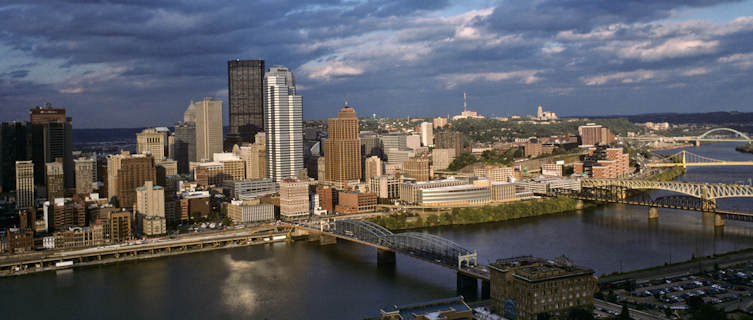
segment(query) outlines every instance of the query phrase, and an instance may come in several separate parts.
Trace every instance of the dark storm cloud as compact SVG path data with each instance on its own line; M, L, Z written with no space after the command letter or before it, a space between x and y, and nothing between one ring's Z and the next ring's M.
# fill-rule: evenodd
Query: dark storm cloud
M440 13L451 1L336 1L230 1L34 0L7 2L0 7L0 50L7 48L15 60L0 66L0 99L3 121L27 117L28 107L49 101L70 109L77 127L167 125L180 119L188 101L210 95L226 100L226 60L264 58L268 65L281 64L293 68L305 101L304 112L307 118L329 118L345 98L356 105L360 114L431 115L455 112L462 103L462 91L470 91L474 108L483 113L501 115L522 112L543 103L562 114L623 113L602 108L613 97L612 105L634 111L680 108L707 108L750 101L750 85L729 83L753 83L748 66L753 64L752 19L726 23L672 23L658 20L681 8L713 6L723 1L574 1L502 1L494 8L479 8L452 17Z

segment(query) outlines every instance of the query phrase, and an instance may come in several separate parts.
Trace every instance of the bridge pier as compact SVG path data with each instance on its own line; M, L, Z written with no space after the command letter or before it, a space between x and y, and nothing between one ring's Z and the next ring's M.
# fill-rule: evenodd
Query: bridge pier
M584 208L584 201L579 199L577 200L576 201L576 210L580 210Z
M714 217L714 226L715 228L719 228L724 227L725 223L725 222L721 215L719 214L715 214Z
M468 276L458 272L457 275L457 293L467 299L471 300L475 299L478 293L478 282L476 278Z
M377 263L378 267L382 268L387 267L394 267L396 264L396 256L394 251L383 250L381 249L377 249Z
M319 241L320 245L330 245L335 244L337 243L336 239L337 241L336 237L324 235L322 234L320 235L319 236Z
M695 146L698 147L702 146L701 145L701 141L700 140L696 140L695 142Z
M649 207L648 212L648 216L649 220L655 220L659 218L658 212L658 208L656 207Z

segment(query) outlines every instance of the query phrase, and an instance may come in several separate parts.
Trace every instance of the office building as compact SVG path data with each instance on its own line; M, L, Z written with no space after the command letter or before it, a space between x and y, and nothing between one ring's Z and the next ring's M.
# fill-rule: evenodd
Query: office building
M365 159L364 181L369 182L371 177L375 177L380 176L383 174L382 166L382 162L380 158L376 156L372 156Z
M168 134L170 133L163 130L158 130L154 128L147 128L137 134L137 152L140 154L151 154L155 160L160 160L167 157L168 143Z
M76 199L64 198L57 198L52 201L51 212L51 217L48 217L54 231L60 231L70 226L75 226L82 227L86 226L86 208L84 202Z
M245 169L246 166L244 161L238 156L232 153L216 153L212 156L215 162L219 162L222 166L223 181L228 180L243 180L246 178Z
M111 212L108 217L108 222L107 227L109 228L110 242L114 244L121 243L125 242L131 239L131 223L130 212L126 211L122 211L118 212Z
M391 200L400 198L400 188L401 178L393 175L381 175L381 176L370 177L369 191L377 194L378 199L389 199Z
M586 147L600 145L607 145L613 143L615 140L615 136L609 129L593 123L590 123L584 126L579 126L578 130L581 141L581 146Z
M174 145L173 147L174 153L170 156L177 161L178 171L181 174L185 174L189 172L189 163L197 161L196 154L196 128L194 122L180 122L175 124L174 130L175 132Z
M104 229L102 225L94 225L89 227L69 226L53 233L54 245L54 249L67 249L91 247L100 246L104 244Z
M410 203L414 204L420 201L419 191L423 189L433 188L437 188L462 185L467 183L453 178L447 178L449 179L442 180L418 182L412 181L414 182L405 182L400 184L399 188L400 200L406 203Z
M330 118L328 121L328 137L324 144L324 151L326 156L325 163L326 181L339 182L344 183L350 180L360 180L362 176L361 167L361 145L359 137L359 123L354 109L348 106L344 106L338 113L337 118Z
M450 164L454 161L455 157L455 149L440 149L436 148L431 151L432 163L434 170L444 170L448 168Z
M400 133L392 133L380 136L380 140L384 151L387 151L388 149L395 148L399 149L403 148L407 148L407 135Z
M194 180L196 181L197 185L205 187L221 185L225 180L224 170L224 166L219 162L200 162L196 163L191 163L190 167L192 172L194 173Z
M338 202L338 195L339 191L331 186L319 185L316 189L316 193L319 199L319 207L328 212L333 213Z
M630 166L629 154L623 152L623 148L608 148L605 146L599 146L595 148L589 148L588 154L581 156L581 161L573 164L574 174L584 174L596 178L619 178L631 174L632 170Z
M433 119L433 127L438 129L443 127L447 125L448 121L448 118L442 117L437 117Z
M524 155L525 157L534 158L539 156L543 154L542 149L542 143L536 139L532 139L532 140L527 141L524 146Z
M229 135L230 145L243 142L253 142L257 133L264 131L264 86L265 64L264 60L229 60L228 65Z
M272 67L265 75L265 122L267 153L267 173L269 178L278 182L286 178L296 177L299 171L303 170L303 143L302 120L302 97L296 94L296 85L292 71L284 67Z
M245 163L245 171L247 179L265 179L267 176L266 145L265 132L260 132L255 135L255 142L250 145L245 145L238 148L238 155Z
M30 120L32 129L31 136L31 150L32 160L34 164L35 180L36 185L45 185L45 163L55 162L57 158L62 159L64 176L64 188L75 188L74 177L74 171L72 151L72 119L66 116L66 110L62 108L52 108L49 104L44 108L37 107L30 110Z
M35 201L34 192L34 163L30 160L25 161L16 161L15 166L16 204L17 208L29 208L35 206L34 199Z
M415 135L407 135L405 138L405 144L406 148L407 148L418 151L421 147L421 135L417 135L413 134Z
M416 152L411 149L407 148L388 148L390 149L385 149L386 153L387 160L387 164L396 165L401 165L402 168L403 162L415 156Z
M65 189L64 172L63 165L62 161L55 161L57 162L45 163L45 176L47 197L48 201L52 201L57 198L61 198L65 197Z
M363 157L377 156L381 158L383 155L383 151L381 141L378 135L372 132L360 132L359 136L361 143L361 152Z
M96 173L96 169L95 167L96 163L94 160L86 158L79 158L74 160L75 176L76 194L89 194L93 192L93 185L95 181L92 180Z
M343 214L350 214L372 212L376 210L377 198L377 194L371 192L363 193L352 191L340 191L338 195L338 203L335 207L335 212Z
M433 127L432 123L426 122L422 122L420 125L420 133L421 145L426 147L433 146Z
M0 126L0 192L9 192L16 189L15 179L16 175L15 173L16 161L22 161L31 160L31 128L29 122L22 122L14 121L12 122L3 122Z
M491 194L489 185L477 184L464 184L462 185L450 186L420 189L418 195L417 204L424 206L448 206L471 205L485 204L491 201Z
M455 297L402 305L393 305L387 308L380 309L380 317L377 319L386 320L428 320L432 319L453 320L467 320L474 319L474 311L465 302L462 296ZM488 318L491 319L498 319L496 318Z
M223 134L222 111L222 102L208 97L204 99L196 102L192 101L184 114L184 120L195 123L195 143L196 161L202 161L211 160L214 153L221 153L223 150Z
M582 308L589 311L593 309L593 295L597 290L597 280L592 269L575 265L564 256L553 260L531 257L522 257L499 260L489 265L491 306L492 310L508 318L513 318L523 320L534 320L541 314L562 318L566 318L569 311L574 308Z
M185 221L189 220L189 217L194 220L201 217L205 217L209 215L211 207L210 204L210 195L209 191L200 191L196 192L190 192L181 194L179 200L179 207L176 208L180 221Z
M248 180L228 181L223 181L223 191L225 195L232 199L241 200L251 200L259 197L271 195L277 193L277 183L269 179L246 179Z
M262 203L257 199L253 200L244 201L240 200L234 200L229 204L227 206L228 217L236 223L251 223L268 222L274 220L274 205L267 203Z
M431 172L430 159L425 157L415 157L407 160L403 162L402 170L402 174L408 177L416 179L418 181L429 181L432 175Z
M434 147L442 149L453 149L455 152L454 156L457 157L464 151L464 136L461 132L445 131L443 132L439 132L435 134L435 138Z
M489 165L482 167L474 169L474 176L484 177L488 179L493 182L506 182L511 181L515 179L515 172L514 168L510 167L500 166L494 166Z
M299 218L308 216L309 212L309 203L308 182L304 181L300 181L293 179L284 179L279 183L280 201L280 214L282 218Z
M136 204L134 208L135 212L140 215L165 217L164 192L164 187L154 185L152 181L145 181L144 185L137 188L136 191Z
M136 189L144 185L148 181L156 181L156 172L153 159L150 155L142 155L130 155L119 160L120 167L117 171L117 202L120 207L125 208L133 208L136 202Z
M563 166L562 164L552 163L546 163L541 165L541 175L546 176L561 177L563 174Z

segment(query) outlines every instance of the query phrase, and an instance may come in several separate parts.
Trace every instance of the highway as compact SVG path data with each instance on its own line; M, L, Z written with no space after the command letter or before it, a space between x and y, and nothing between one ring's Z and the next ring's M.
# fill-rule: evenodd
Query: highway
M594 299L594 311L597 316L607 318L611 318L615 317L620 314L622 310L622 306L618 304L613 303L598 299ZM631 319L638 320L666 320L667 318L662 315L655 314L637 310L633 309L629 309L629 314Z

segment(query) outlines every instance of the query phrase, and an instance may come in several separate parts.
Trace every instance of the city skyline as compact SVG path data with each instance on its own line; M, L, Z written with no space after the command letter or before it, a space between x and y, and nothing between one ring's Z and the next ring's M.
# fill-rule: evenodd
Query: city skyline
M462 91L469 91L471 109L487 116L528 114L539 105L562 116L686 111L748 110L752 95L749 69L753 66L753 47L748 40L753 30L752 1L689 1L681 5L666 0L647 5L631 1L601 4L545 1L533 3L518 1L443 1L421 4L334 3L325 5L314 2L278 5L236 3L220 8L211 3L109 4L50 4L25 0L0 7L1 23L7 32L0 39L0 50L6 59L0 65L0 102L3 106L2 121L25 119L28 108L48 102L67 109L79 128L152 126L173 124L188 101L211 96L223 101L223 114L228 115L227 61L238 59L264 59L267 66L286 65L298 76L300 94L308 96L304 119L324 119L334 116L343 100L355 101L364 115L432 116L456 113L462 106ZM41 22L31 27L21 27L32 14ZM259 17L240 17L235 13L253 9ZM289 41L275 45L280 36ZM146 119L140 116L146 112L155 115Z

